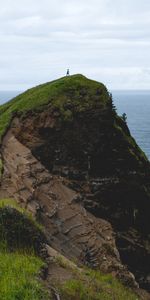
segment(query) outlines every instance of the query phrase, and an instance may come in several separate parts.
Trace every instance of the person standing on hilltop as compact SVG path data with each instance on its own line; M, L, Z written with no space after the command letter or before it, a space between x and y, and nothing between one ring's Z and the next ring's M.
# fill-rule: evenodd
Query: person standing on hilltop
M68 70L67 68L66 76L69 76L70 74L69 68Z

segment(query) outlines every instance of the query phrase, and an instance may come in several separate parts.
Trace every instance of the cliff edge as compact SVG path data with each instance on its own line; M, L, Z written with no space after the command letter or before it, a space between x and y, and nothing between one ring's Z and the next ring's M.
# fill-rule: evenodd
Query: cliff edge
M44 84L29 90L0 107L0 120L1 156L0 171L1 177L0 198L15 198L20 205L28 210L44 227L44 232L47 240L47 244L70 260L74 259L80 264L112 274L128 286L136 289L143 288L150 292L150 226L149 222L150 214L150 184L149 171L150 165L148 160L131 135L126 123L116 113L111 96L103 84L88 79L82 75L73 75Z

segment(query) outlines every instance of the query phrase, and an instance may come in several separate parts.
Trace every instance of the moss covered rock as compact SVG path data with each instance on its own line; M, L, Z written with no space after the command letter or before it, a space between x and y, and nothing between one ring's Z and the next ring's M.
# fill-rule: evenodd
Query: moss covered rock
M0 243L1 247L5 246L7 249L14 250L32 250L36 253L39 254L44 242L46 241L45 237L41 230L39 228L35 221L30 218L24 213L20 212L19 210L8 205L7 205L3 207L0 207Z

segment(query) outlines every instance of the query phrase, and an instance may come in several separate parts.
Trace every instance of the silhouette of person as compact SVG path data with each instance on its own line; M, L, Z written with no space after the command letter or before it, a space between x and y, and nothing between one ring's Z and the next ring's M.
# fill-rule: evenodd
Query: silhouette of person
M67 69L66 76L69 76L70 74L69 69Z

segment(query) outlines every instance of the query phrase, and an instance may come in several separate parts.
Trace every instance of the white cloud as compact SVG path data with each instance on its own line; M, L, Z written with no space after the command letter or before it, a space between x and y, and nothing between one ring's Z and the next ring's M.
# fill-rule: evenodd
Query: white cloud
M0 17L0 65L1 69L0 78L0 89L24 89L33 85L56 78L65 74L66 68L70 67L72 73L83 73L88 76L104 82L108 85L110 89L117 88L121 88L150 89L150 78L149 74L150 62L150 0L116 0L112 1L108 0L55 0L55 2L51 0L13 0L6 0L1 4Z

